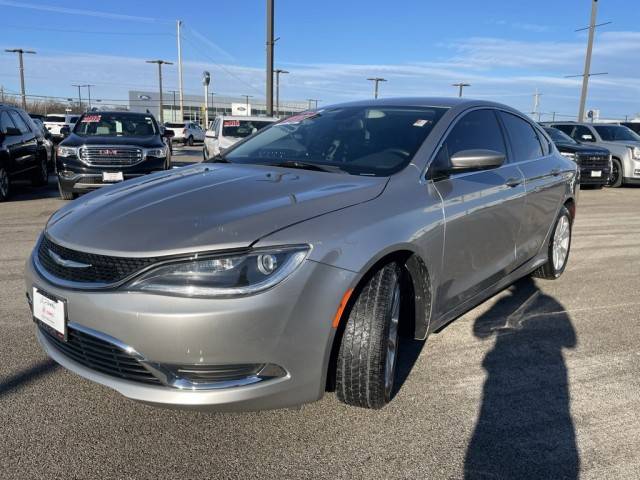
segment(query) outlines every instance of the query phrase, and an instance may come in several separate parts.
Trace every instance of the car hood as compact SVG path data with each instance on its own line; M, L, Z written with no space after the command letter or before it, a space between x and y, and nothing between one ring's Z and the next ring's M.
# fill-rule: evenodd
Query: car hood
M640 147L640 142L638 142L621 140L619 141L602 141L597 143L601 146L608 147L620 147L624 146L632 148L635 147Z
M570 152L584 154L593 154L596 155L607 154L611 153L606 149L601 147L591 145L557 142L556 145L559 151Z
M230 249L248 247L257 240L275 231L311 218L373 199L381 194L387 182L387 178L369 177L252 165L200 164L150 175L101 189L70 203L53 215L47 224L46 235L53 241L69 248L100 254L137 257L166 255L198 251Z
M133 137L123 136L81 136L72 134L60 143L64 146L76 147L86 145L110 145L134 146L139 147L148 147L162 145L162 141L160 135L138 136Z

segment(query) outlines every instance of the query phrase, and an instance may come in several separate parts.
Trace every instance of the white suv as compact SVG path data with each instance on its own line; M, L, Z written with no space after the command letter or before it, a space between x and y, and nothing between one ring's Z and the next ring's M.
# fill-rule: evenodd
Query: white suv
M192 145L196 142L203 142L205 139L205 132L199 124L195 122L181 122L177 123L169 122L165 122L165 128L174 132L173 142L181 142L186 145Z
M67 126L71 128L74 126L80 116L76 114L56 113L46 115L43 122L45 127L51 134L54 140L61 140L63 136L60 131L62 127Z
M218 116L211 124L206 133L203 149L203 156L205 160L220 154L233 145L244 138L260 130L279 120L271 117L226 116Z

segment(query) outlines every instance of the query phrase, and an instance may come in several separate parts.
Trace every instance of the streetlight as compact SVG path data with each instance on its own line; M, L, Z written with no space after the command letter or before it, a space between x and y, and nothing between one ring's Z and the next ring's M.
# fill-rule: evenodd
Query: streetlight
M249 98L253 98L253 96L251 95L242 95L240 96L245 97L246 103L247 116L251 116L251 112L249 104Z
M372 77L374 78L369 78L366 80L374 82L374 99L377 99L378 97L379 84L380 82L384 82L388 81L384 78L378 77Z
M88 84L86 85L85 85L88 89L88 105L90 111L91 109L91 87L96 85Z
M291 72L281 69L277 69L275 70L276 78L276 117L279 117L280 113L279 106L279 80L280 74L288 74Z
M458 97L462 97L463 92L463 88L471 86L471 84L467 83L459 82L461 83L456 83L452 84L452 86L460 88L459 89Z
M32 50L25 50L20 48L18 49L5 49L5 52L12 53L18 53L19 59L19 70L21 86L21 90L22 108L26 111L26 97L25 90L24 73L23 54L36 54L36 52Z
M204 126L205 130L207 129L209 124L208 109L208 91L211 79L211 74L207 71L203 72L202 80L204 88Z
M159 60L149 60L145 62L158 65L159 87L159 98L160 106L159 111L160 123L164 124L163 105L163 101L162 78L162 65L164 64L169 65L173 65L173 62L170 62L157 59Z

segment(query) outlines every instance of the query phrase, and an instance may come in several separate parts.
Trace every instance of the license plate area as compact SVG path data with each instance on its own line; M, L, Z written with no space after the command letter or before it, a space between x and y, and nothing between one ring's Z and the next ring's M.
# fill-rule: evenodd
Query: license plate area
M43 325L58 336L62 341L67 341L67 301L44 291L34 286L32 290L33 312L34 321Z
M102 181L106 183L119 182L124 180L123 176L123 172L102 172Z
M593 170L592 172L591 170L591 177L602 177L602 171L597 170Z

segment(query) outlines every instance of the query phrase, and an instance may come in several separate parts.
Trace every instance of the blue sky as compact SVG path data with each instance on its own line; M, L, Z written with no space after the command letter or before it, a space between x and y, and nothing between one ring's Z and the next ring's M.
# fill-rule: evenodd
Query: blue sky
M322 104L372 96L368 76L383 76L389 81L381 86L381 96L427 95L455 95L451 82L464 81L473 84L464 95L500 101L529 112L532 108L534 90L539 89L541 111L572 115L577 111L581 79L564 79L565 75L582 73L587 32L573 32L589 22L590 0L520 1L506 0L408 1L350 0L276 0L276 65L292 72L282 78L281 97L289 99L319 98ZM0 0L3 23L0 33L0 48L34 48L39 54L25 57L27 93L68 97L77 95L71 83L93 83L93 98L126 99L128 89L157 90L157 75L154 66L143 63L145 59L161 58L172 61L176 59L175 19L184 21L185 92L200 93L200 74L205 68L214 74L214 91L221 94L249 94L260 98L264 91L265 0L154 1L118 0L95 2ZM637 0L600 0L599 22L612 21L597 32L592 72L607 71L609 75L592 78L588 108L599 108L605 118L640 113L640 9L630 6ZM0 83L9 91L19 90L16 56L1 52L0 57ZM177 88L176 66L165 68L165 91Z

